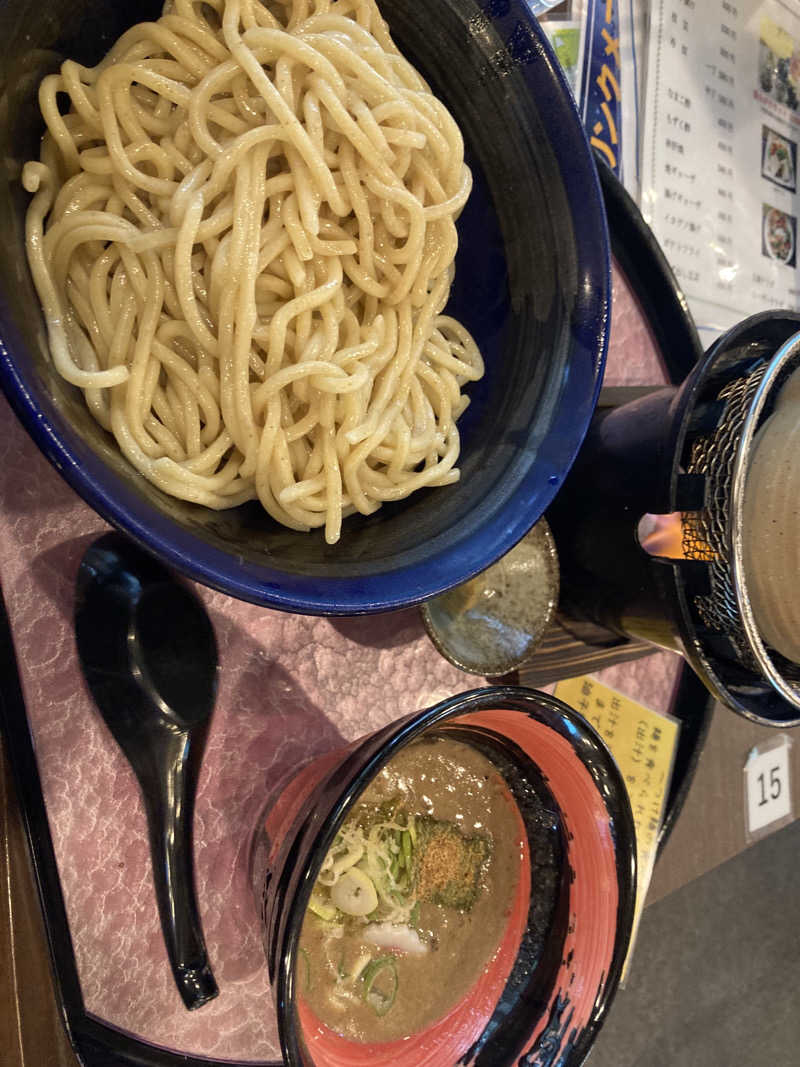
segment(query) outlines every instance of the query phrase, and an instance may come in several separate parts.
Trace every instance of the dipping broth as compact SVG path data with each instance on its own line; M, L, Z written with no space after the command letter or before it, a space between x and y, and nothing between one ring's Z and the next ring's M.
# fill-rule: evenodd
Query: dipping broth
M469 992L499 948L505 933L520 873L522 821L503 778L491 762L468 744L444 738L418 740L399 753L375 778L348 816L324 861L303 923L297 967L298 993L320 1022L344 1037L365 1042L389 1041L419 1032L443 1016Z

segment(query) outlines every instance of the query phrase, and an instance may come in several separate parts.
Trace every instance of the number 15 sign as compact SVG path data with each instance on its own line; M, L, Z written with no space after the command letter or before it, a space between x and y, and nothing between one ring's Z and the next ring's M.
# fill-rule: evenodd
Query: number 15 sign
M790 748L791 742L787 734L781 734L751 750L744 768L745 783L746 825L748 837L757 837L792 820L792 802Z

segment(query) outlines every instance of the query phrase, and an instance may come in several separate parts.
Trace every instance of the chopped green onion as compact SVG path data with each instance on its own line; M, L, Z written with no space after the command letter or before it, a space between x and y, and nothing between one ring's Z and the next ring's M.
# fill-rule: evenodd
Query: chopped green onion
M322 890L322 904L327 907L336 906L335 914L326 920L340 924L348 922L348 915L364 918L363 906L371 909L365 914L377 921L407 922L409 909L413 903L412 893L419 821L404 809L402 799L385 803L376 811L362 814L354 825L344 825L326 856L316 887ZM357 895L354 908L351 890L360 890ZM373 889L377 899L373 899L369 887ZM362 905L360 897L367 893Z
M353 867L344 873L331 890L331 902L341 911L350 916L360 917L368 914L376 908L379 902L378 895L373 882L367 874L357 867Z
M418 923L420 915L420 901L416 900L411 910L409 918L411 925L414 926Z
M393 1006L397 992L398 980L394 956L385 956L372 961L364 970L362 975L363 989L363 997L379 1017L385 1016Z
M354 979L358 979L362 974L367 966L370 962L371 957L369 952L368 952L361 955L356 962L353 968L351 976Z
M411 866L412 846L410 831L403 831L401 840L405 867L409 870Z
M305 986L306 991L310 990L311 986L311 978L310 961L308 953L302 946L299 950L298 964L302 960L304 964Z
M311 894L309 901L309 909L322 920L330 922L336 921L337 917L337 909L326 897L327 895L316 885Z

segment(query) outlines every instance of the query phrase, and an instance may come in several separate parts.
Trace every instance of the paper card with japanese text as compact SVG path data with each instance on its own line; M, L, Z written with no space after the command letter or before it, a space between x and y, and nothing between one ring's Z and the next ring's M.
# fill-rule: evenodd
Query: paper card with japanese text
M585 717L596 729L614 756L627 787L636 828L638 873L636 908L631 946L633 946L655 860L659 833L664 811L678 739L679 722L670 716L651 710L587 675L559 682L554 694Z
M797 252L799 207L797 172L800 135L800 0L653 0L649 41L642 169L642 210L659 240L686 295L705 344L749 314L774 308L800 308L800 257Z

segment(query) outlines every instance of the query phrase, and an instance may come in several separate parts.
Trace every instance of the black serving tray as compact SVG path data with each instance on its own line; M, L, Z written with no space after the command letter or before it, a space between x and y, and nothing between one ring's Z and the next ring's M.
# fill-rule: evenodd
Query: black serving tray
M90 1067L234 1067L235 1061L213 1059L178 1053L146 1043L89 1015L84 1005L40 779L20 681L9 621L0 595L0 727L9 756L26 833L51 956L59 1009L71 1042L81 1062ZM609 222L612 250L648 318L670 380L676 384L683 380L703 351L682 294L658 244L635 205L601 158L597 160ZM602 631L578 637L555 620L533 660L511 679L535 687L651 654L652 646ZM682 724L659 842L659 855L684 804L710 724L713 704L706 688L684 663L669 711ZM600 403L620 403L628 390L610 390Z

